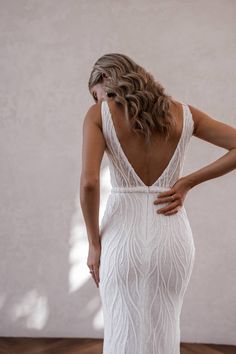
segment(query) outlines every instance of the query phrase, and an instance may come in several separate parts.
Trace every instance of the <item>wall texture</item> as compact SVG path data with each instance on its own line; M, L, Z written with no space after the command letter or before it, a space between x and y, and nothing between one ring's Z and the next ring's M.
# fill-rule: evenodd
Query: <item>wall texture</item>
M236 127L235 109L236 57L236 2L232 0L158 0L141 1L137 0L116 1L50 0L0 0L0 164L1 168L0 175L0 336L26 336L103 337L103 319L99 294L86 265L87 251L87 237L79 202L79 183L81 167L82 124L84 116L93 101L87 90L87 82L91 67L98 57L108 52L120 52L129 55L151 72L175 98L199 108L213 117ZM236 192L235 183L235 171L224 176L202 183L189 192L185 203L194 235L196 250L196 261L183 306L181 318L181 341L192 342L236 344L236 294L235 271L236 224L235 209ZM228 151L193 137L186 157L184 174L190 173L221 156ZM105 155L101 170L101 218L109 190L109 172Z

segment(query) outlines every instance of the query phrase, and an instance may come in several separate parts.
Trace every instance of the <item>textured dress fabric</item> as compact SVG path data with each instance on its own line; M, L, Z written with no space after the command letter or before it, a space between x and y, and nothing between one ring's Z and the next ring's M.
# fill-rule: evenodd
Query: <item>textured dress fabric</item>
M191 228L186 211L183 205L177 213L171 215L157 214L156 210L170 203L153 204L159 193L170 189L182 175L183 164L189 142L193 132L194 125L190 109L187 104L182 103L183 113L183 123L181 135L176 148L167 166L158 179L150 186L145 185L130 163L122 148L115 129L108 103L105 99L101 104L102 124L102 129L107 144L106 153L108 157L111 185L111 191L108 197L105 210L100 224L101 251L99 273L100 278L99 289L102 305L104 324L104 331L103 354L180 354L180 316L184 295L188 285L192 271L195 257L195 247Z

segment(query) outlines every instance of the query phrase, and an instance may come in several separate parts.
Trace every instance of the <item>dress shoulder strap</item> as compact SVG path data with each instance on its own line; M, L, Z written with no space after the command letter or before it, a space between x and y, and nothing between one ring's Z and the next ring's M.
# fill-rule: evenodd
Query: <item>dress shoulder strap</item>
M187 142L190 139L193 134L194 128L194 121L192 115L192 114L188 105L184 102L180 102L183 106L184 111L185 115L186 122L186 126L185 133L186 131L186 136Z

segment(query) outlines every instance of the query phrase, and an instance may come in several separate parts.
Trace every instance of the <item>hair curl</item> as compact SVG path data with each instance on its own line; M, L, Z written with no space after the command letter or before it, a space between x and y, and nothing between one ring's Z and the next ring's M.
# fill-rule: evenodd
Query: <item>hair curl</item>
M126 55L117 53L110 53L102 56L96 61L92 69L88 83L88 87L90 92L92 87L99 83L103 83L108 97L112 97L117 104L121 104L125 110L125 118L129 120L131 125L131 129L136 133L144 134L146 143L150 142L150 136L153 131L158 131L167 139L170 134L171 125L176 123L170 112L170 106L173 101L172 97L165 93L164 87L154 79L153 75L148 72Z

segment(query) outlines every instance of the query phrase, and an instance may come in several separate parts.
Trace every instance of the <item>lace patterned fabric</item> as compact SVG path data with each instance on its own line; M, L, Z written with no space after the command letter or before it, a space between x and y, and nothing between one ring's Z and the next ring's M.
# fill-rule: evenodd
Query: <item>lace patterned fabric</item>
M145 185L130 163L121 146L116 133L107 101L102 101L101 108L103 133L107 144L106 152L108 157L112 190L108 197L105 211L100 226L101 245L102 245L99 271L100 277L99 289L101 297L104 319L104 335L103 354L180 354L180 316L184 295L187 288L194 264L195 254L195 247L191 228L184 205L176 214L170 215L157 214L156 210L168 204L164 203L157 205L152 204L159 192L169 189L181 177L186 150L193 132L194 125L190 109L186 104L182 103L183 111L183 126L180 138L176 148L167 166L157 180L150 186Z

